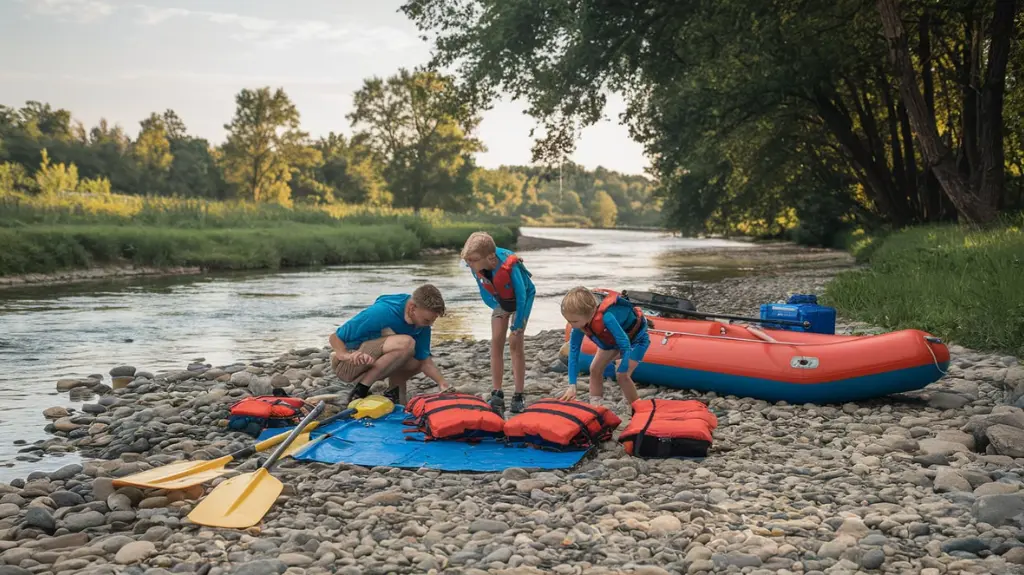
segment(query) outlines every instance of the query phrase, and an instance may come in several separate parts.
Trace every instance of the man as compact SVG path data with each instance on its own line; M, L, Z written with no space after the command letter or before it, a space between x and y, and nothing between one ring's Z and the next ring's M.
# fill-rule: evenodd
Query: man
M450 387L431 359L430 349L431 327L438 317L445 314L445 304L439 290L431 284L423 284L411 294L382 295L370 306L340 326L329 338L332 349L332 368L339 379L355 385L347 402L367 396L374 382L388 377L389 387L384 395L397 403L405 405L408 399L406 385L409 378L421 372L439 385L442 392Z

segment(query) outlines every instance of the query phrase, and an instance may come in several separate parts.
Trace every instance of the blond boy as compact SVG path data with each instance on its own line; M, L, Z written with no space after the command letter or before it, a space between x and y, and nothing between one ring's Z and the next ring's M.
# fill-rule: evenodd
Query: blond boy
M492 309L491 320L491 359L492 391L489 403L497 413L504 414L505 407L502 380L504 370L503 355L507 329L511 332L508 339L514 384L514 391L510 412L519 413L525 409L524 385L526 364L524 346L524 330L528 321L536 291L529 272L517 255L506 249L497 247L492 237L484 232L475 232L467 240L460 256L470 267L484 303Z

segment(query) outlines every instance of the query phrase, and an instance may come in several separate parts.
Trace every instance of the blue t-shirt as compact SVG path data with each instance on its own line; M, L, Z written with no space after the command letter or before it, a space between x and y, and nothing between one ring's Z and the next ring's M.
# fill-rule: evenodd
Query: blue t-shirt
M531 311L536 291L535 286L530 277L524 270L522 266L517 265L512 267L510 277L516 300L516 308L515 317L510 329L514 331L522 328L528 319ZM495 298L484 288L482 280L471 270L470 271L478 285L479 292L483 300L492 310L500 305ZM497 247L496 253L500 266L513 252L504 248Z
M431 328L416 326L405 321L405 305L412 295L408 294L392 294L379 296L371 306L363 310L336 329L336 334L349 350L354 351L364 342L381 337L383 328L390 328L394 333L412 336L415 342L414 358L421 361L430 356Z
M628 371L631 348L631 343L628 335L621 326L633 315L632 306L620 305L612 305L603 315L604 324L615 339L616 345L612 347L607 346L604 342L594 336L590 338L599 349L619 349L622 360L618 363L617 373L624 373ZM586 334L581 330L573 328L570 337L570 348L568 358L569 385L575 385L578 371L577 364L582 345L583 339Z

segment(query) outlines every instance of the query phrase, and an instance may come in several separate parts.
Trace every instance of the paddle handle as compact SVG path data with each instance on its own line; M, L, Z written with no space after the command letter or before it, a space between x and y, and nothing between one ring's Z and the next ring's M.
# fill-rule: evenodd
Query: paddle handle
M321 414L326 407L326 403L322 400L288 435L288 436L275 450L270 457L264 464L262 468L268 471L276 462L287 448L303 431L308 424Z

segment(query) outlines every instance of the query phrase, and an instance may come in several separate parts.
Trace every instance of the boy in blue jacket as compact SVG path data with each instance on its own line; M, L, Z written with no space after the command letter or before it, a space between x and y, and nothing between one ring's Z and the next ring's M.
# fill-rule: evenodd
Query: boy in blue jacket
M615 371L616 379L629 406L639 397L631 375L644 356L650 344L646 318L640 310L625 300L620 300L617 293L603 290L604 298L600 304L592 291L584 287L576 287L569 291L561 302L561 314L573 328L570 336L568 360L569 387L560 398L566 400L575 399L579 357L584 335L590 338L598 348L590 366L590 403L596 404L603 399L603 381L605 368L618 358L618 367Z
M484 232L475 232L467 239L461 254L462 259L469 265L483 300L492 310L491 371L493 388L489 403L497 414L503 414L505 409L502 379L504 370L503 355L507 329L511 332L508 339L514 382L514 390L510 412L519 413L525 409L524 389L526 364L524 345L524 330L528 321L536 291L530 274L516 254L506 249L497 247L492 237Z

